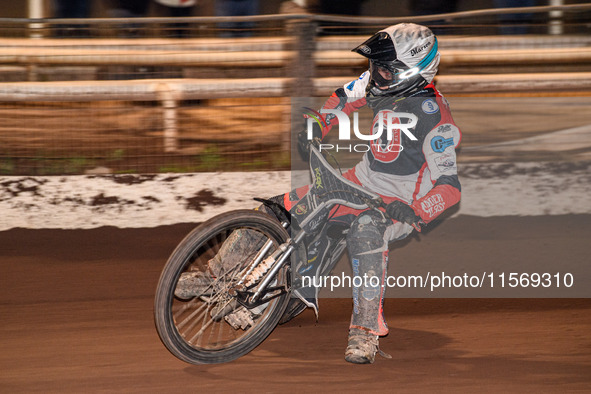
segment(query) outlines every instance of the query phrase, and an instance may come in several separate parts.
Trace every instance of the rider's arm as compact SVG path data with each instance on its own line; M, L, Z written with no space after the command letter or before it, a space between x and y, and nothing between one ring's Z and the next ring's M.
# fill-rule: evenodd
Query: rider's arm
M327 135L334 125L338 124L338 119L336 115L329 113L322 113L322 109L337 109L348 115L358 109L366 105L365 94L365 88L369 80L369 72L365 71L359 78L348 83L334 92L325 102L320 111L314 114L319 117L318 122L312 122L312 133L313 137L322 139ZM308 130L306 129L299 132L297 136L297 145L299 153L304 160L307 160L309 156L309 143Z
M452 123L439 124L439 125L428 133L423 144L423 150L434 187L423 197L414 201L411 206L424 222L428 223L433 220L444 211L456 204L460 201L461 193L461 188L457 173L456 153L455 150L459 143L461 138L460 130Z
M369 80L369 72L365 71L358 79L349 82L342 87L337 89L326 101L322 107L322 109L337 109L348 115L353 112L366 105L365 94L365 88ZM322 128L322 137L326 136L333 126L338 124L338 118L333 114L321 114L327 126Z

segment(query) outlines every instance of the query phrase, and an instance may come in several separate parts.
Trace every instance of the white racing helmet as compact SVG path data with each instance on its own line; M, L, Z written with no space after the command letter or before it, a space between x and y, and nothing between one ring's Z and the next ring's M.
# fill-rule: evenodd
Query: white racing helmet
M422 88L431 82L436 74L440 59L437 40L432 31L427 27L411 23L402 23L388 27L378 32L362 44L352 50L369 59L369 67L371 78L366 90L367 96L402 96L413 92Z

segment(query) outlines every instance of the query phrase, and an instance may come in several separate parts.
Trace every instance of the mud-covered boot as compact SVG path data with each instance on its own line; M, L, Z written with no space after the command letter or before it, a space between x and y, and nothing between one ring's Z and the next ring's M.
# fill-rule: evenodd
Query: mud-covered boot
M349 332L348 345L345 354L345 360L351 363L360 364L371 364L375 361L375 356L378 351L378 336L362 329L355 328L351 328Z

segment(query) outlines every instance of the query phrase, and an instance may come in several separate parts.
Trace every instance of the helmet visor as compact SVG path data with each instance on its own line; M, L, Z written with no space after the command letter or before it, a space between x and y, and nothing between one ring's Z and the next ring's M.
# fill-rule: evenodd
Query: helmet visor
M400 62L389 62L387 63L370 61L370 70L371 78L375 83L378 88L387 88L392 85L398 82L398 76L405 71L406 67Z

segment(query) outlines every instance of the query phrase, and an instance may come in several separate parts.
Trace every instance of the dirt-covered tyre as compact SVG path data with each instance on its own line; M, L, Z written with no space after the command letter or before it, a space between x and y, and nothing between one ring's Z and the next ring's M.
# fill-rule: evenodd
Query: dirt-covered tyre
M273 218L266 214L252 210L238 210L222 214L205 222L193 230L174 250L162 272L156 291L154 311L156 327L161 340L168 350L179 359L192 364L207 364L228 362L247 354L262 342L277 325L289 301L289 267L285 267L273 278L272 287L279 289L274 298L259 306L247 308L235 300L235 286L246 276L252 279L252 275L247 275L253 261L270 255L289 238L286 230ZM258 286L251 284L250 290L255 292Z

